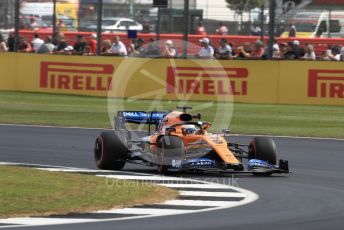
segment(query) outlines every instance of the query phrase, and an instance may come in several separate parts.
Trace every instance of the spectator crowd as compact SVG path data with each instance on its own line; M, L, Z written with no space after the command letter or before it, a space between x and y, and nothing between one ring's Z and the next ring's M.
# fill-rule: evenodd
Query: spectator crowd
M212 47L208 38L204 38L200 40L201 48L196 56L201 58L210 59L235 60L262 60L267 59L268 53L268 49L266 45L259 39L253 44L245 42L240 46L234 47L232 43L228 42L227 39L223 38L219 41L219 45L216 49ZM298 40L291 41L287 43L282 42L278 43L275 39L273 46L273 59L284 60L312 60L335 61L344 61L344 46L336 45L329 45L327 50L322 52L317 56L313 45L308 43L301 45Z
M87 35L76 35L74 42L72 44L66 41L63 32L58 32L52 36L48 36L41 38L39 34L35 33L32 40L28 41L25 37L19 37L18 43L17 52L48 54L88 55L95 55L97 47L97 37L95 34ZM160 41L156 41L153 37L146 41L142 38L134 39L126 46L121 40L119 36L114 36L111 40L107 39L102 41L101 48L101 55L108 56L154 57L175 58L182 57L172 40ZM193 58L207 59L236 60L252 60L267 59L268 53L267 45L261 40L256 40L253 44L246 42L236 47L224 37L217 41L212 41L206 36L199 40L200 48ZM309 60L344 61L344 46L336 45L331 45L325 50L317 54L313 45L308 43L301 45L299 41L295 40L287 42L279 42L276 40L273 45L273 59L288 60ZM15 40L13 34L10 34L6 40L0 33L0 52L14 51L14 44ZM220 23L217 31L219 34L226 35L228 31L226 27Z

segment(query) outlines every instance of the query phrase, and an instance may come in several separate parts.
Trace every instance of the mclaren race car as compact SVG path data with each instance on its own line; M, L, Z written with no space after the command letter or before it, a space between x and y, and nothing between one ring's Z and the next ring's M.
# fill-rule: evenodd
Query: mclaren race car
M117 115L114 119L114 130L102 132L96 139L95 143L94 152L95 161L98 168L106 170L121 170L127 162L141 164L156 167L160 173L193 171L244 173L252 173L256 175L270 175L273 173L289 173L288 161L284 160L280 160L277 166L276 146L275 143L271 138L263 137L257 137L252 140L250 144L246 145L231 142L230 130L226 129L221 133L213 133L209 132L212 123L201 121L201 114L192 115L186 111L192 107L176 107L182 110L169 112L153 111L146 112L142 111L118 111ZM139 126L144 125L148 125L148 132L129 130L126 126L127 123L133 123Z

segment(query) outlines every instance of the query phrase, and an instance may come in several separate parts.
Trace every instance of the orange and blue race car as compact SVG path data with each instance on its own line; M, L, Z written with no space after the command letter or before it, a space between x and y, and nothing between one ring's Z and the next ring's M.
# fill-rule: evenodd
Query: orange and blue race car
M127 162L146 165L156 167L159 172L163 174L171 172L187 172L185 171L197 172L201 171L208 172L251 173L255 175L270 175L273 173L289 173L288 161L284 160L280 160L277 166L276 146L275 142L270 138L264 137L256 137L247 145L231 142L230 130L224 129L222 133L210 133L211 123L201 120L201 114L192 115L186 111L192 107L177 107L183 111L161 112L163 111L118 111L117 115L114 119L114 130L104 131L96 138L94 149L94 155L96 164L98 168L106 170L121 170ZM137 124L139 126L144 125L148 125L148 131L129 130L126 126L127 123Z

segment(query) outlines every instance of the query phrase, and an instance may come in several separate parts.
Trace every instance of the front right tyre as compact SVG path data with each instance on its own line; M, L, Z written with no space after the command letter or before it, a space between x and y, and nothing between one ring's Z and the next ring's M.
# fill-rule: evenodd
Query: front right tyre
M263 160L271 164L275 165L277 161L277 154L276 145L273 139L266 137L255 137L251 142L249 146L249 150L248 155L249 155L249 159L256 159Z
M276 165L277 161L277 154L276 145L273 139L272 138L264 137L255 137L251 142L249 145L248 158L251 159L256 159L265 161L270 164L275 165ZM259 176L269 176L273 173L269 172L255 172L252 174Z

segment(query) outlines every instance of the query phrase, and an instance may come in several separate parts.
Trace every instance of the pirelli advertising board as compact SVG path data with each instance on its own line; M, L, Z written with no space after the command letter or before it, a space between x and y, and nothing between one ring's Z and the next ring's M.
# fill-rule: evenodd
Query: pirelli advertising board
M115 70L114 59L107 59L92 57L88 57L55 55L18 54L17 63L17 89L23 91L45 92L54 93L87 95L100 96L106 96Z
M344 105L344 62L311 62L294 61L292 62L279 62L279 78L278 88L279 94L278 102L282 104L288 103L291 104L313 104L336 105Z
M342 62L273 61L231 61L164 59L69 56L57 55L40 55L30 54L0 53L0 90L11 90L100 96L120 97L142 99L192 100L209 101L232 101L254 103L312 104L344 105L344 66Z

